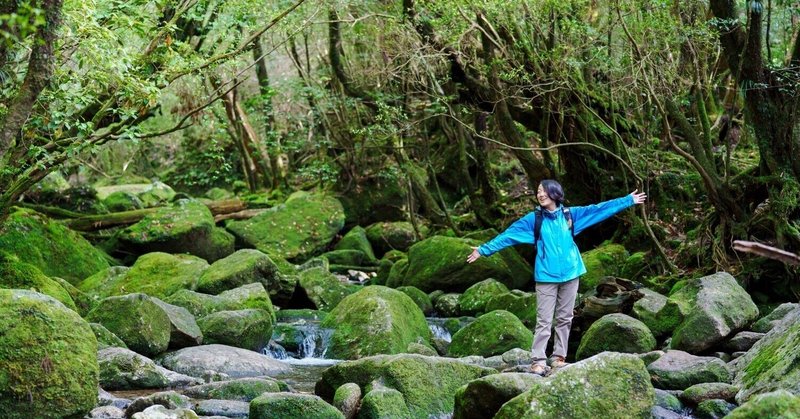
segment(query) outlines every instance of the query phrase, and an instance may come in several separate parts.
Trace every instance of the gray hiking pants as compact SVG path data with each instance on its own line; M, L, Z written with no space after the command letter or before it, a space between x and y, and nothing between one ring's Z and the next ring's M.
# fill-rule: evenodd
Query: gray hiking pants
M545 350L553 328L553 319L555 314L555 339L552 356L567 357L568 339L572 323L574 306L580 280L576 278L567 282L561 283L536 282L537 308L537 319L532 349L532 357L534 362L543 364L546 360Z

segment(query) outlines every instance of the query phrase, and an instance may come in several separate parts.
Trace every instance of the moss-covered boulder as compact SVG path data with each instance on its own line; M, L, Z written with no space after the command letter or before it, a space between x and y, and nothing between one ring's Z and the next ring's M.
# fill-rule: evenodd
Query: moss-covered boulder
M360 387L354 383L347 383L337 387L332 403L332 405L342 412L346 419L350 419L354 418L358 410L362 393Z
M726 419L743 419L766 418L795 418L800 417L800 396L785 390L777 390L775 391L756 395L726 416Z
M195 399L216 399L221 400L250 401L264 393L275 393L290 390L284 382L267 377L246 377L218 382L214 382L190 387L182 390L183 394Z
M97 341L88 323L77 314L53 298L33 291L0 289L0 410L5 418L12 419L81 417L90 411L97 403L98 385Z
M144 204L138 196L128 191L115 191L104 198L102 202L110 212L119 212L140 209L144 208Z
M163 309L167 315L171 323L169 349L179 349L184 347L200 345L203 341L203 336L194 316L186 309L182 307L170 304L153 297L153 302Z
M515 315L528 329L533 329L536 323L537 312L536 297L536 293L530 293L519 290L511 290L510 292L491 296L486 304L485 311L488 312L501 309L505 310Z
M734 381L741 389L736 398L740 405L756 394L771 392L780 389L788 390L796 395L800 395L800 350L800 307L790 312L768 333L751 348L746 354L736 361L736 375Z
M533 340L533 333L525 327L517 317L504 310L496 310L479 317L474 321L454 334L447 355L457 357L475 355L487 357L501 354L513 348L530 348Z
M411 342L429 344L431 333L422 311L405 293L382 286L369 286L343 299L323 322L321 326L333 329L328 355L336 359L354 359L377 354L394 354L404 352Z
M154 298L144 294L137 293L121 296L109 297L99 302L97 306L87 315L87 320L101 324L121 339L131 350L146 356L154 356L167 350L170 340L171 323L169 317L163 309L156 303Z
M325 311L331 311L345 298L360 289L360 287L344 283L331 273L322 267L314 267L301 272L298 279L297 293L303 295L314 304L317 309Z
M78 284L78 288L86 293L100 298L139 292L162 299L180 290L185 289L191 290L195 289L198 279L209 266L206 261L195 256L182 254L175 255L158 252L141 255L131 268L125 271L123 276L121 270L115 274L109 271L92 276Z
M375 261L369 259L369 258L365 253L360 250L348 249L341 249L339 250L334 250L323 253L320 257L323 257L327 259L330 265L351 268L356 267L371 266L375 264Z
M509 292L508 288L503 284L494 279L490 278L479 282L466 289L459 299L459 310L462 315L468 315L472 316L485 313L487 303L492 297Z
M733 402L740 388L728 383L701 383L692 386L684 390L680 395L680 399L692 405L696 405L706 400L719 399Z
M100 372L100 386L108 391L119 390L174 387L200 384L199 379L168 370L158 365L148 358L127 349L118 347L108 347L98 351L97 356Z
M731 372L726 364L721 359L714 357L705 357L695 356L680 350L669 350L657 360L646 366L652 377L653 385L658 388L670 390L684 390L695 384L714 382L730 383L732 378Z
M358 419L381 419L385 418L410 419L414 417L411 413L406 403L402 394L398 391L391 388L379 387L373 389L366 394L361 401L361 405L358 414Z
M434 307L440 317L455 317L460 316L459 304L458 304L461 294L457 293L445 293L435 300Z
M266 346L272 334L274 324L274 320L270 313L264 310L254 309L231 311L218 311L196 321L203 333L204 341L208 344L222 344L251 350L259 352Z
M117 235L118 243L124 250L139 254L154 252L177 253L188 253L212 262L233 252L233 241L224 239L220 242L214 242L214 234L215 224L213 216L208 208L200 202L195 200L182 199L169 206L162 207L147 215L137 223L126 228ZM219 244L229 248L222 251L218 248Z
M489 375L472 381L458 389L455 395L455 407L452 419L474 419L491 418L496 414L503 404L530 389L540 377L526 373L503 373Z
M683 316L677 304L672 300L665 296L647 288L642 288L638 290L644 296L634 303L631 315L644 323L656 338L669 334L678 326L683 319Z
M335 392L341 385L348 383L358 384L366 393L375 387L375 383L397 390L402 394L413 417L430 417L452 412L454 405L454 393L462 386L473 380L497 372L492 369L471 365L452 359L411 354L373 356L354 361L346 361L333 366L324 371L322 377L316 384L315 393L326 400L332 400Z
M757 321L751 327L752 331L760 333L767 333L784 318L787 314L800 306L798 303L782 303L768 314Z
M213 200L222 200L234 198L235 194L228 190L219 187L215 187L210 189L204 194L206 198Z
M322 194L306 194L302 195L293 195L283 204L272 208L268 211L251 219L242 221L234 220L227 221L226 226L237 238L247 245L258 249L268 254L275 254L293 261L302 261L320 253L332 240L344 225L344 211L341 204L336 198Z
M613 313L604 316L593 323L582 337L576 353L576 359L585 359L605 351L628 353L645 353L654 350L657 342L645 324L638 320L621 313Z
M98 349L104 349L110 347L118 347L127 349L127 345L117 336L110 331L101 324L97 323L89 323L90 326L97 340L98 344Z
M380 222L369 225L365 230L366 236L375 251L376 255L382 255L391 250L396 250L404 252L417 241L416 237L412 224L406 221L397 221L395 222Z
M596 248L585 252L584 251L581 255L588 272L582 276L579 287L579 292L583 293L594 289L601 283L603 278L607 276L619 276L620 270L628 256L626 249L622 245L610 243L606 243Z
M362 252L366 257L368 261L372 262L377 261L371 244L367 236L366 231L362 226L355 226L346 233L342 238L334 247L335 250L357 250Z
M758 309L750 296L729 273L721 272L708 276L688 280L685 286L671 295L670 299L676 303L684 315L683 321L678 325L673 334L670 347L694 353L701 352L720 342L733 332L741 329L755 320L758 316Z
M397 285L412 285L426 292L440 290L461 292L476 283L489 278L493 278L510 288L520 288L531 280L530 268L512 248L510 252L503 251L494 256L481 258L469 265L465 261L467 256L472 251L471 247L479 245L479 241L441 236L434 236L412 246L408 252L408 265L404 272L395 273L394 267L390 275L390 286L392 276L397 276L401 282Z
M253 283L223 292L216 296L187 290L182 290L171 295L164 300L169 303L185 308L197 318L206 316L215 312L227 310L259 309L274 314L274 308L268 294L261 283Z
M433 311L433 305L429 296L418 288L411 286L403 286L396 289L402 292L409 296L417 305L422 311L424 315L429 316Z
M543 418L577 418L606 417L649 418L651 409L655 403L655 393L648 373L642 361L634 355L606 352L564 368L551 376L535 381L531 389L505 403L494 417L500 419Z
M68 291L58 282L48 277L39 269L35 266L21 261L16 255L0 252L0 288L9 289L25 289L41 293L54 298L72 310L78 312L78 309Z
M96 301L86 293L80 290L75 286L62 278L56 277L49 278L56 282L69 294L77 309L77 311L81 316L85 316L93 307Z
M323 311L308 309L283 309L276 312L276 322L295 323L319 322L325 319L328 315L328 313Z
M209 294L218 294L224 291L228 290L255 282L262 283L269 293L284 301L290 299L294 289L295 283L284 276L275 262L267 255L255 249L242 249L230 255L213 263L200 277L196 291Z
M108 257L101 251L93 247L90 243L77 233L35 211L24 209L16 209L9 215L7 219L0 227L0 250L16 255L21 261L35 266L41 270L45 275L63 278L73 284L77 284L81 280L109 266Z
M305 419L309 418L330 419L344 419L343 415L340 411L317 396L304 394L288 393L266 393L251 401L250 405L249 416L250 419L270 419L274 418L291 419Z

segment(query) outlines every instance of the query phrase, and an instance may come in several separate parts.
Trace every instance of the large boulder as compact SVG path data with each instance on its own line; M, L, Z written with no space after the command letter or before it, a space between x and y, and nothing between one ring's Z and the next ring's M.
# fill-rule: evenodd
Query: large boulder
M409 296L417 305L423 312L427 316L433 313L433 304L431 299L428 294L427 294L415 287L411 286L403 286L396 289L402 292Z
M349 230L345 235L334 247L335 250L354 250L361 251L366 257L368 261L372 262L377 261L371 244L367 236L366 231L362 226L356 226Z
M313 303L317 309L325 311L332 311L344 298L360 289L359 286L344 283L323 267L314 267L304 270L299 274L297 292L300 296L304 296Z
M509 292L508 288L503 284L491 278L479 282L469 287L459 298L459 310L462 315L468 315L473 316L485 313L487 303L492 297Z
M222 375L232 378L272 376L289 373L291 369L287 364L256 352L244 349L218 344L213 344L186 348L164 355L160 360L161 365L173 371L195 377Z
M9 289L25 289L38 292L54 298L72 310L78 312L77 306L68 291L59 282L48 277L37 267L27 263L21 262L16 255L0 252L0 288Z
M316 384L315 393L327 401L332 401L336 390L345 383L356 383L367 393L377 386L383 386L395 389L402 394L413 417L426 417L442 415L454 411L454 395L459 388L473 380L494 373L493 369L468 364L452 359L411 354L381 355L369 357L354 361L346 361L333 366L324 371L322 377Z
M500 309L505 310L515 315L528 329L533 329L536 323L537 315L536 294L526 292L519 290L511 290L510 292L492 296L486 303L485 311L489 312Z
M585 252L584 251L581 255L587 270L587 273L580 277L579 292L584 293L595 289L603 280L606 276L618 276L621 268L628 257L628 253L622 245L611 243L606 243L596 248Z
M655 337L660 337L671 333L680 323L684 319L678 305L667 297L655 291L646 288L642 288L638 290L643 296L634 303L631 315L645 324Z
M354 359L377 354L394 354L404 352L411 342L430 344L431 333L423 313L410 297L399 291L381 286L369 286L343 299L323 322L320 326L334 329L329 348L329 356L338 359Z
M383 387L375 387L362 398L358 414L358 419L377 419L386 418L409 419L413 418L402 394L395 389Z
M261 283L253 283L223 292L216 296L187 290L181 290L167 297L165 301L171 304L186 308L192 314L197 318L204 317L215 312L250 309L259 309L271 313L275 312L269 295Z
M340 411L317 396L305 394L283 393L265 393L250 402L249 418L254 419L270 419L274 418L289 419L304 419L308 418L329 419L344 419L343 415Z
M613 313L604 316L593 323L582 337L576 353L576 359L584 359L605 351L628 353L646 353L656 348L656 341L652 334L645 324L638 320L621 313Z
M776 391L756 395L726 416L726 419L743 419L766 418L795 418L800 417L800 396L784 390L776 390Z
M726 364L721 359L714 357L701 357L692 355L683 351L675 350L669 350L657 360L649 364L647 368L651 375L654 386L658 388L670 390L684 390L696 384L712 382L730 383L732 378L731 372Z
M98 344L98 350L103 349L110 347L118 347L127 349L127 345L117 336L111 332L102 325L98 323L89 323L91 328L96 337Z
M526 373L501 373L478 378L459 388L455 395L455 407L452 419L476 419L491 418L496 414L503 404L530 389L540 377Z
M458 357L472 355L477 355L488 357L495 355L500 355L513 348L530 348L533 340L533 333L525 327L517 317L504 310L496 310L479 317L473 322L458 331L452 336L452 340L448 350L448 355Z
M123 249L138 254L153 252L178 253L188 253L202 258L210 262L233 252L233 241L223 245L229 246L228 253L214 247L213 232L215 225L214 219L209 209L202 203L195 200L181 199L170 206L162 207L151 213L146 215L143 219L120 232L117 236L120 245Z
M162 308L169 318L171 324L169 348L174 349L178 349L189 346L195 346L200 345L203 341L203 335L193 315L185 308L167 303L156 298L152 299L158 306Z
M655 393L648 373L643 362L635 355L606 352L561 369L551 376L533 382L531 389L512 399L503 406L494 417L500 419L543 418L580 418L605 417L649 418L651 410L655 403Z
M195 256L183 254L176 255L158 252L141 255L130 269L122 270L101 272L86 279L77 285L81 291L101 298L137 292L160 298L164 298L182 289L194 290L199 277L209 266L206 261Z
M100 385L103 389L111 391L116 390L174 387L200 384L202 380L168 370L158 365L150 359L124 348L114 347L98 350L97 357L100 373Z
M156 299L145 294L137 293L121 296L109 297L99 302L97 306L87 315L87 320L101 324L121 339L131 350L146 356L152 356L162 353L167 350L170 341L171 327L170 318L161 306L156 303Z
M293 261L301 261L320 253L329 244L344 225L345 214L341 204L336 198L322 194L294 194L284 203L248 220L228 220L226 226L237 238L247 245L268 254L275 254Z
M260 395L268 392L272 393L284 391L288 391L288 386L283 382L266 377L248 377L218 382L215 382L189 387L181 391L183 394L195 399L211 399L245 401L248 402L254 399Z
M709 276L688 280L685 286L671 295L670 299L676 302L684 315L684 319L677 327L672 336L670 347L694 353L698 353L710 348L732 333L741 329L756 319L758 315L758 309L748 293L742 288L730 274L724 272L720 272Z
M474 240L440 236L434 236L415 244L408 250L408 266L401 272L395 272L395 266L390 273L389 286L412 285L426 292L440 290L461 292L478 282L492 277L509 288L521 288L531 280L530 268L513 249L507 249L491 257L484 257L471 264L465 263L466 257L479 242Z
M276 263L267 255L255 249L242 249L226 257L215 262L201 274L196 291L209 294L217 294L238 287L256 282L261 282L271 295L280 295L285 300L291 298L295 284L284 276L280 271Z
M274 323L274 317L268 311L257 309L246 309L233 311L219 311L202 318L198 319L198 324L203 333L204 339L207 344L221 344L233 346L259 352L266 346L272 334Z
M94 247L79 234L35 211L24 209L15 209L0 227L0 249L6 252L14 254L23 262L33 265L40 269L45 275L63 278L73 284L109 266L108 256Z
M366 236L377 254L382 255L391 250L405 251L417 241L415 232L411 223L406 221L397 221L395 222L380 222L369 225L365 230Z
M0 411L6 419L81 417L90 411L97 403L98 383L97 341L88 323L77 314L53 298L33 291L0 289Z
M798 308L800 304L796 303L783 303L777 307L768 314L757 321L752 325L752 331L760 333L767 333L776 325L780 323L783 318L789 313Z
M774 391L780 389L786 390L796 395L800 395L800 350L800 307L790 312L743 356L736 360L736 375L733 383L742 389L737 395L737 401L742 404L754 395Z

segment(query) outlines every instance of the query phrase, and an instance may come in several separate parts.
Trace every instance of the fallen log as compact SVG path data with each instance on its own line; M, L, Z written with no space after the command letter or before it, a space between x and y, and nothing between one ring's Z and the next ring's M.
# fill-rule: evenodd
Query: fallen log
M87 215L65 221L65 223L69 228L79 231L93 231L105 229L113 227L133 224L139 221L147 215L157 211L160 207L149 208L105 214ZM205 203L215 218L219 215L241 212L247 208L247 204L237 198L224 200L214 201Z
M770 246L756 242L739 240L735 240L733 243L733 249L737 251L755 254L764 257L777 260L792 265L800 265L800 255L789 252Z

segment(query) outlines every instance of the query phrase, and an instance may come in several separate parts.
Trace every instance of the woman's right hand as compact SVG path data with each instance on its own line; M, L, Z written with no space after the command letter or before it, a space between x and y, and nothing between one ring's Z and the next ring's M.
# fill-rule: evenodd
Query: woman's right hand
M471 254L466 258L467 263L472 263L476 260L481 257L481 255L478 250L478 247L472 247L473 250Z

